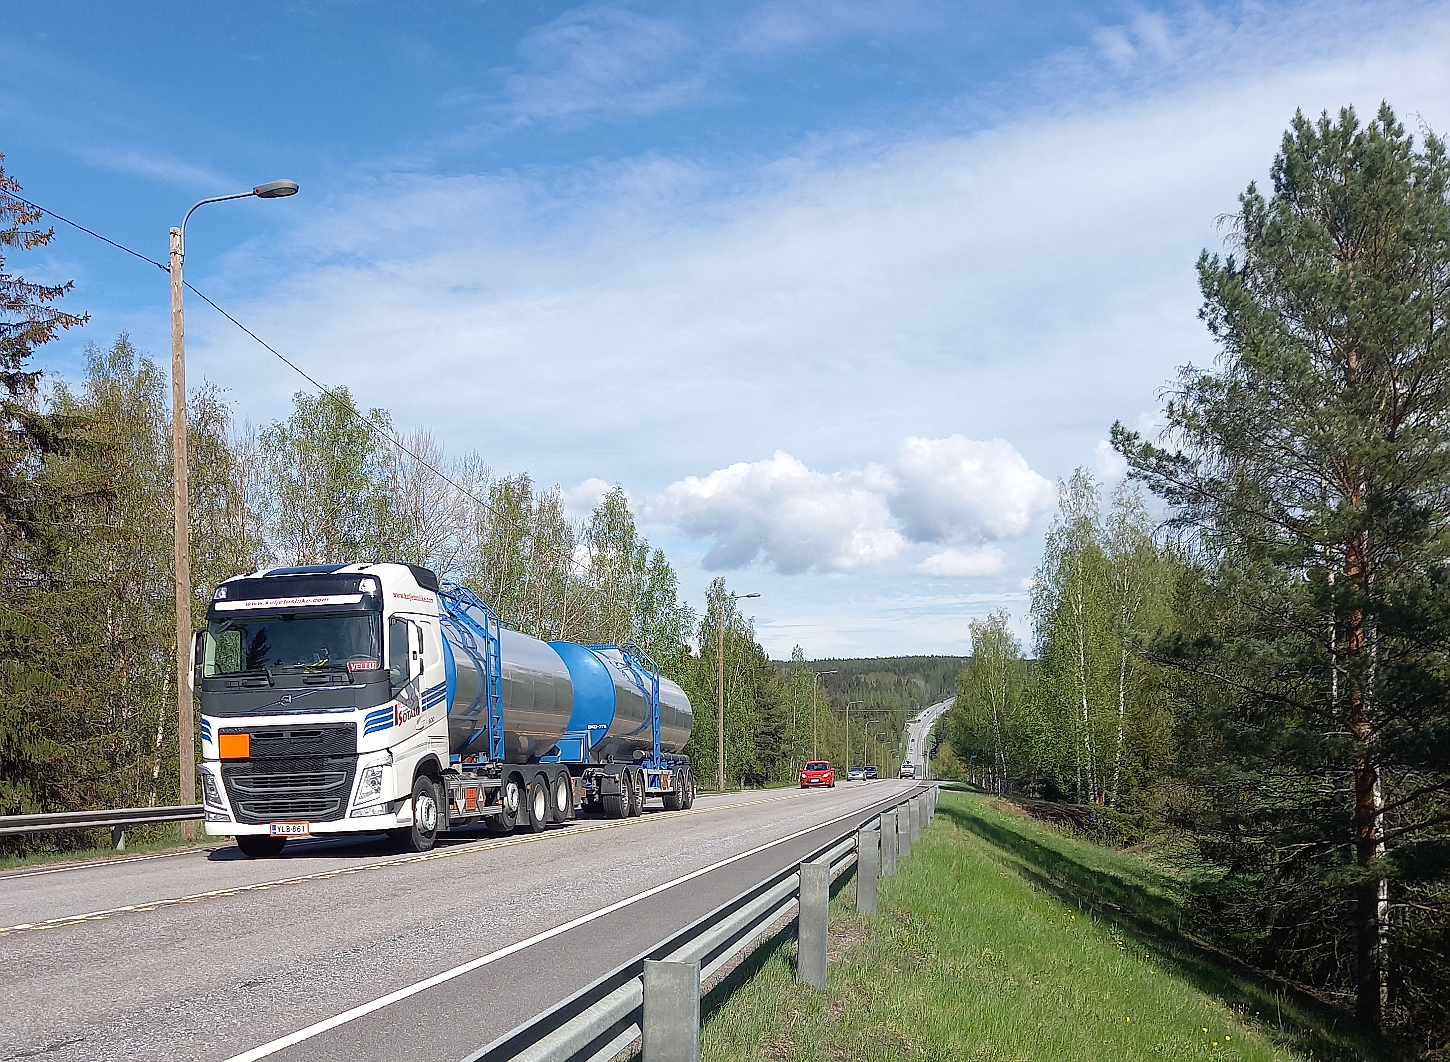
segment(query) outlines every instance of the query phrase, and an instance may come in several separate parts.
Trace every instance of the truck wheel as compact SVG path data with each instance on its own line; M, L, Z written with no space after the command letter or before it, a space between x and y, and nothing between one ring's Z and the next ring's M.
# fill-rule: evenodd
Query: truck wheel
M663 795L663 804L665 809L669 811L681 810L683 806L683 799L684 779L681 771L677 770L672 773L672 789Z
M263 835L237 835L235 840L239 848L245 856L252 859L263 858L274 858L280 855L286 843L286 838L280 838Z
M642 771L633 771L632 775L631 808L630 815L637 817L642 814L645 797L645 779Z
M682 795L682 807L687 810L693 806L695 794L693 775L689 767L683 768L682 777L683 788Z
M429 777L421 776L415 781L412 796L413 823L405 833L405 845L409 850L421 853L432 849L437 839L440 816L437 787Z
M512 776L504 782L500 794L501 810L499 814L491 816L487 819L488 829L497 834L507 834L512 832L516 826L524 799L521 785L517 776Z
M543 832L547 825L549 814L549 790L545 777L539 774L529 788L527 804L528 825L531 832L536 833Z
M608 818L624 818L627 812L627 794L622 792L618 794L607 794L600 797L600 803L603 814Z
M573 789L570 777L567 772L562 772L556 777L553 789L553 805L552 810L555 821L562 823L569 821L573 816Z

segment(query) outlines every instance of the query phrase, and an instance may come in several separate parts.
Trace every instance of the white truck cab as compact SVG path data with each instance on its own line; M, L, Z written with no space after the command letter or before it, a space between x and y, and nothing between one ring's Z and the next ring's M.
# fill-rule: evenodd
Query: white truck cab
M413 793L418 777L441 778L449 762L445 667L435 577L425 569L398 564L353 564L264 569L219 585L194 646L193 684L201 702L202 761L200 769L207 834L235 836L247 854L275 854L287 838L352 832L436 830L442 792Z

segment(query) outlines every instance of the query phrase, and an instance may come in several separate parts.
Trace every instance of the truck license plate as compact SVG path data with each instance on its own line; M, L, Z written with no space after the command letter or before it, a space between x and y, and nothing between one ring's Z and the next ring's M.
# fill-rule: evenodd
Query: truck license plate
M310 835L310 824L306 822L275 822L269 824L270 836L294 837Z

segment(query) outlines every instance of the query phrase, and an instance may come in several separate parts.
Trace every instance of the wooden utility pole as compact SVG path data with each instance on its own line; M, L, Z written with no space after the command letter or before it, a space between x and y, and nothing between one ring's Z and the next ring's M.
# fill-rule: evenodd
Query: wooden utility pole
M186 388L184 350L183 297L183 257L182 228L172 227L170 231L171 328L173 412L174 538L177 704L179 756L179 804L195 804L195 768L193 708L190 668L191 628L191 586L189 556L189 513ZM180 824L183 840L195 839L195 823L186 821Z

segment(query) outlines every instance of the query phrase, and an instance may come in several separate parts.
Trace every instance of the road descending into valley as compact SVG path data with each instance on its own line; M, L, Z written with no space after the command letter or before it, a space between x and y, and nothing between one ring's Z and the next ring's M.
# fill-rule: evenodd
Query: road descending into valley
M641 819L584 819L537 835L492 836L484 831L445 836L428 855L401 856L377 838L292 843L280 859L251 861L222 838L212 848L0 873L0 1060L197 1059L457 1059L482 1046L845 830L870 819L878 808L917 787L909 782L883 780L809 791L782 789L701 796L691 811L647 810Z
M916 779L921 780L927 778L927 738L933 726L952 705L952 699L948 699L930 706L908 724L908 743L906 760L916 766Z

